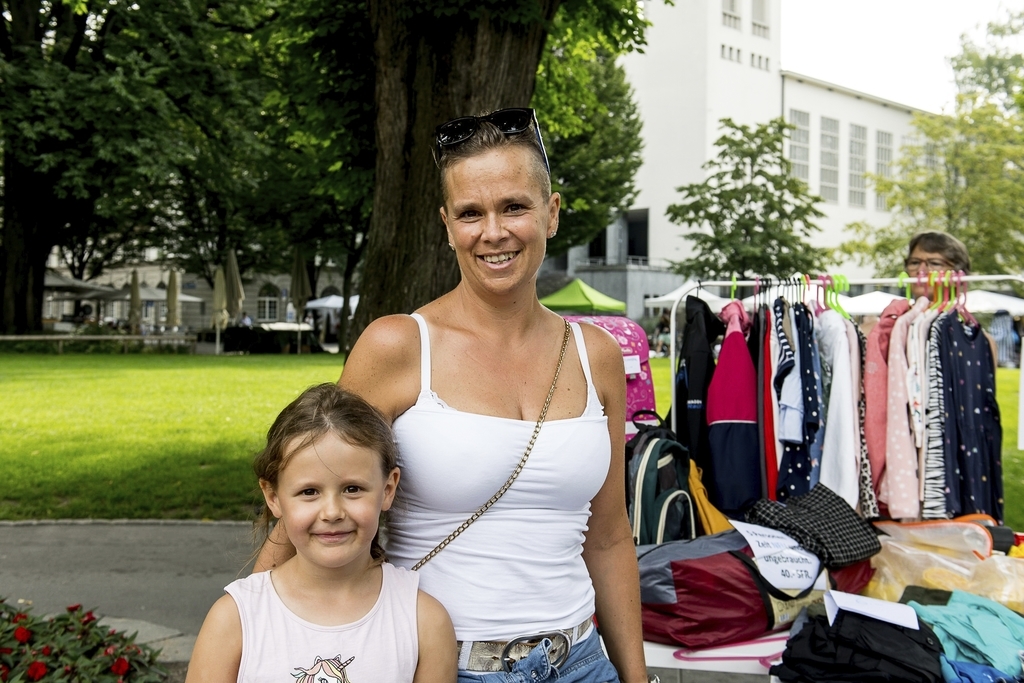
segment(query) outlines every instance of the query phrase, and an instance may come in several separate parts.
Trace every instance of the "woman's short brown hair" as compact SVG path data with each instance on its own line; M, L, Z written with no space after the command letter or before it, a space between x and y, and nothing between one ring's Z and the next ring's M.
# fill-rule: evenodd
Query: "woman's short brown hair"
M963 242L947 233L936 231L926 231L915 234L911 239L909 243L907 259L918 248L925 252L941 254L945 260L949 262L953 270L961 270L970 273L970 259L968 251Z
M437 163L440 173L441 188L445 204L449 199L447 183L447 176L450 168L460 161L496 149L516 147L523 147L531 150L534 161L532 173L546 197L551 195L551 183L544 159L544 155L537 141L537 135L532 125L522 132L511 134L505 134L496 126L490 122L482 121L473 135L463 142L442 148Z

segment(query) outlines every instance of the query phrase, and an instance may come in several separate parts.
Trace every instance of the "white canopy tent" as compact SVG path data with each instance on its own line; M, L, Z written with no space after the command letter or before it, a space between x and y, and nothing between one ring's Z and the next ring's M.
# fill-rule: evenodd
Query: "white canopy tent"
M688 281L670 293L657 297L649 298L644 301L645 308L670 308L679 300L689 293L705 301L713 312L717 313L728 303L729 299L718 296L701 287L694 281Z
M967 310L973 313L994 313L1000 310L1004 310L1014 317L1024 315L1024 299L988 291L971 289L966 293L966 304Z
M891 302L896 299L903 298L901 295L894 294L880 290L875 290L865 294L853 297L842 303L843 308L848 314L860 316L865 315L880 315Z
M341 310L344 306L345 300L343 296L333 294L331 295L311 300L305 304L305 309L314 309ZM354 295L349 297L349 309L350 313L354 312L359 302L359 295Z

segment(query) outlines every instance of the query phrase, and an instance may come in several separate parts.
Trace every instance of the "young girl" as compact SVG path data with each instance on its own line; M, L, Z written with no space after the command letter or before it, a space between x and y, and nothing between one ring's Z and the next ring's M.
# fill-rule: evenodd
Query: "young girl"
M433 598L418 589L418 575L386 563L378 538L379 517L392 506L399 478L394 437L382 415L363 400L329 383L310 388L284 409L270 429L266 446L253 463L267 505L259 524L265 536L273 514L298 553L278 568L233 582L208 613L194 648L185 683L288 682L344 683L405 682L456 682L457 652L453 626L445 609Z

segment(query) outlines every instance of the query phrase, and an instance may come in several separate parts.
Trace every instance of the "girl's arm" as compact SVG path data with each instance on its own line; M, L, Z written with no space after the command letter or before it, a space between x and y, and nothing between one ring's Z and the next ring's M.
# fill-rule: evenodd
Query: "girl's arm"
M624 462L625 424L625 376L621 348L607 332L589 325L582 325L596 388L607 415L611 446L611 462L606 481L591 503L591 515L584 545L583 556L595 589L597 618L610 660L616 668L623 683L646 683L647 677L643 646L638 568L636 554L625 506L625 466Z
M228 595L223 595L211 608L201 628L194 647L187 672L186 683L236 683L238 676L242 651L242 630L238 610L233 599Z
M458 670L458 653L454 629L447 611L436 599L419 590L417 604L418 650L418 663L412 683L456 683Z

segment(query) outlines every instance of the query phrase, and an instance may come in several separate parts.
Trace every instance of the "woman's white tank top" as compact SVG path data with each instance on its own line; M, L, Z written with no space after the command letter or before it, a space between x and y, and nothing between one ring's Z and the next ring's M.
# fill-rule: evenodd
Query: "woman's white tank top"
M337 626L321 626L301 619L284 605L273 586L272 572L260 572L230 584L224 589L234 600L241 619L243 639L242 657L237 678L238 683L280 683L287 680L296 683L387 681L412 683L418 661L417 603L418 574L384 563L380 594L375 604L365 616L353 623Z
M582 557L582 545L590 514L590 502L607 478L611 456L607 419L593 383L586 347L579 324L571 324L587 385L587 406L580 417L545 421L524 471L500 500L419 571L422 589L439 600L450 612L458 640L507 640L516 636L575 626L594 612L594 589ZM391 514L386 548L390 562L410 568L466 520L502 486L521 459L535 426L535 422L465 412L448 407L431 389L430 343L426 322L419 314L412 314L419 326L421 354L421 389L416 403L394 421L401 473L399 499ZM545 375L555 368L542 368Z

